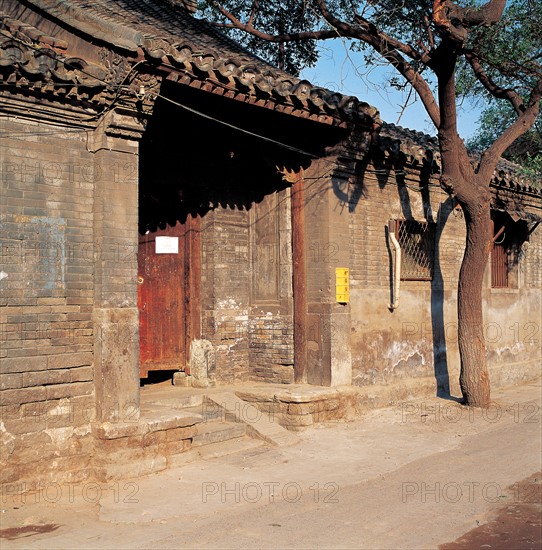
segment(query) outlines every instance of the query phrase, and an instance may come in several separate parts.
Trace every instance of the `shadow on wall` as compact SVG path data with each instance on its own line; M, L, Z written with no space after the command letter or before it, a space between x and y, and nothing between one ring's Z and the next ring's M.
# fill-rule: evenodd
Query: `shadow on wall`
M435 233L434 260L433 275L431 281L431 299L430 308L432 332L433 365L437 396L446 399L454 399L450 394L450 388L444 316L444 282L441 268L440 249L440 241L449 216L453 209L453 200L448 198L440 205L437 215ZM390 177L394 177L404 220L414 220L410 199L409 189L420 193L425 221L435 223L430 200L430 182L434 167L431 155L424 159L420 167L418 187L413 189L406 180L407 157L398 150L394 156L385 158L377 153L372 159L379 188L381 189L390 184ZM333 189L341 204L347 202L349 212L354 214L359 204L367 195L364 180L368 164L367 159L356 162L353 184L347 185L338 177ZM392 253L389 244L387 222L384 226L389 262L388 276L390 288L392 290L394 274Z
M434 371L437 384L437 396L444 398L451 399L448 365L447 360L447 349L444 319L444 284L441 266L440 241L448 218L453 209L453 199L449 196L445 202L441 203L437 216L437 221L435 237L434 269L431 284L431 317L433 341L433 359Z

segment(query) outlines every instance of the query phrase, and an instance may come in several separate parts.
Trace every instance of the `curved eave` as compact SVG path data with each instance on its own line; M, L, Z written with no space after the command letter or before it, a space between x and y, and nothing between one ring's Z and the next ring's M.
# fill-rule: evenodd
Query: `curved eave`
M266 98L266 107L275 102L277 110L335 125L345 126L351 123L370 123L379 116L378 110L352 96L345 96L313 85L307 81L296 78L275 68L240 47L224 35L220 35L205 22L192 18L181 10L175 10L166 1L136 2L139 11L131 11L124 5L113 3L115 10L108 10L106 3L95 2L91 9L84 9L82 3L71 0L22 0L27 4L68 28L75 30L93 40L99 40L113 48L121 49L139 60L143 54L150 66L168 65L181 73L187 71L201 81L201 89L209 86L217 94L221 88L234 89L236 99L242 99L247 92L250 97ZM149 19L142 18L140 29L135 29L133 20L128 24L128 14L139 13L142 17L148 9Z

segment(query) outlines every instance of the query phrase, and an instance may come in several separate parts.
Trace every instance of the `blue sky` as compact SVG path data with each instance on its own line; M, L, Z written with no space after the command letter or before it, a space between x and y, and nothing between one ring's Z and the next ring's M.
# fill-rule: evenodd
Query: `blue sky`
M321 45L322 51L319 61L315 67L302 71L301 77L308 80L312 83L348 95L353 95L379 109L382 119L387 122L392 122L411 129L435 135L436 131L429 119L420 101L416 99L413 91L408 105L401 115L402 108L408 96L408 91L404 93L397 91L388 84L388 76L398 76L397 72L389 66L373 67L369 69L365 67L362 55L348 50L341 40L332 40ZM465 139L470 138L476 132L479 110L468 104L459 108L458 117L459 134Z

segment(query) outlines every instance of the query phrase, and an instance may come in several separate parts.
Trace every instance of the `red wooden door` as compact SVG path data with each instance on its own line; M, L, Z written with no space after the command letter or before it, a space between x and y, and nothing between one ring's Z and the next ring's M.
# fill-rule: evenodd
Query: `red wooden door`
M189 217L186 222L149 232L139 237L138 263L138 297L140 336L140 377L147 378L149 370L184 370L188 362L190 340L200 338L200 217Z
M186 325L185 280L185 232L184 225L177 222L176 226L150 232L139 237L138 265L138 296L140 335L140 377L147 377L149 370L177 370L185 366L186 359L186 340L185 329Z

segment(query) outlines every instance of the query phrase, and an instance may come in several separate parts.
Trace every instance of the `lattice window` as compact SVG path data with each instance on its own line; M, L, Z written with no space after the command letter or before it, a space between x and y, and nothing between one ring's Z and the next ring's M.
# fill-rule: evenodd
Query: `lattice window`
M505 231L506 227L502 220L499 220L495 223L492 219L493 233L491 255L491 284L492 288L507 288L509 285L509 266L507 245L505 245L506 235Z
M435 232L436 224L427 222L421 222L413 220L396 220L396 237L401 247L401 280L432 280L434 267L435 241Z
M492 288L518 288L518 282L520 254L522 244L528 239L528 226L525 220L514 221L508 214L502 212L492 211L492 228L491 269L491 284Z

